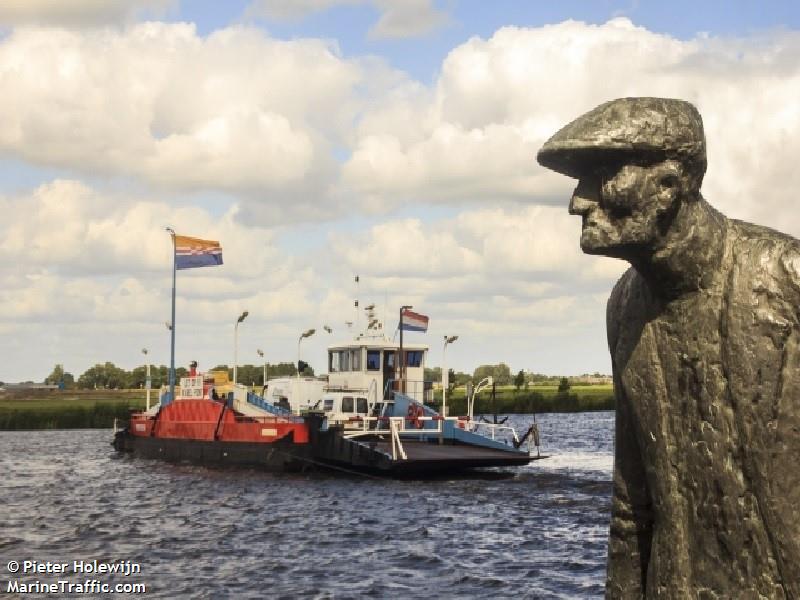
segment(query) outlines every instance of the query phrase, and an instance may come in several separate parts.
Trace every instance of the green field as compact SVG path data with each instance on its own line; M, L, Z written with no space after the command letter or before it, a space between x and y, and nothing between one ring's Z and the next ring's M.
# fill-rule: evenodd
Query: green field
M111 428L115 418L126 421L131 409L142 409L145 405L145 396L142 390L89 390L46 391L33 390L0 395L0 430L59 429L88 428ZM157 400L157 394L153 393L152 398Z
M559 393L556 385L530 385L528 389L522 388L518 391L512 386L497 387L496 399L493 405L490 390L483 390L475 400L474 414L489 413L578 412L598 410L611 410L615 408L613 385L574 385L565 393ZM448 395L448 414L466 414L465 389L461 386ZM441 401L441 392L436 392L435 401L438 405Z

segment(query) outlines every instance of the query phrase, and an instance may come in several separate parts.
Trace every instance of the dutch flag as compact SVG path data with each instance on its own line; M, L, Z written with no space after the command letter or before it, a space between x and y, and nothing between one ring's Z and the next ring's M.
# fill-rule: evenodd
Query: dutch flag
M401 314L400 329L406 331L413 331L426 332L428 327L429 317L411 311L407 309L404 309Z

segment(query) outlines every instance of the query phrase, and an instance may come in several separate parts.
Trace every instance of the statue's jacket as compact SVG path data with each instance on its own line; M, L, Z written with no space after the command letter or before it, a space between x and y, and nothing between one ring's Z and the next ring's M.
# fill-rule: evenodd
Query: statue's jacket
M800 598L800 242L772 230L722 217L725 229L718 269L705 287L668 298L633 267L616 284L608 305L608 331L618 405L615 444L614 495L610 539L607 596L611 598Z

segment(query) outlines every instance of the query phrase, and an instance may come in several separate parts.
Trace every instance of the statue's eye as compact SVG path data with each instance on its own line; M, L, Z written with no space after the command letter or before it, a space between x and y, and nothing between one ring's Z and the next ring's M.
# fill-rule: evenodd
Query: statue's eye
M661 188L672 188L677 187L678 183L678 177L674 174L668 174L661 177L659 184Z
M612 183L611 185L604 185L601 200L602 207L608 211L613 218L620 218L632 215L632 202L630 197L630 190L620 189Z
M633 212L631 207L629 205L625 204L616 203L609 206L610 211L611 215L615 218L622 218L626 217L631 216Z

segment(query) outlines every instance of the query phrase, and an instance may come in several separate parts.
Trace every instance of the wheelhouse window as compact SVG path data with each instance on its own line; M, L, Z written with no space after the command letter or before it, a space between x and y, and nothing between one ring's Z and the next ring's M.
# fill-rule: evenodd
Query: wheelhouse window
M368 371L380 371L380 350L367 350L367 356L366 367Z
M356 399L357 404L357 408L356 412L359 414L367 414L368 410L368 403L366 398L360 397Z
M354 413L354 397L342 397L342 407L341 412L346 413Z
M423 351L406 351L406 367L420 367L422 364Z
M352 371L361 371L361 348L353 350L350 350L350 365Z
M329 352L329 372L357 371L361 371L361 349L355 350L340 350Z

